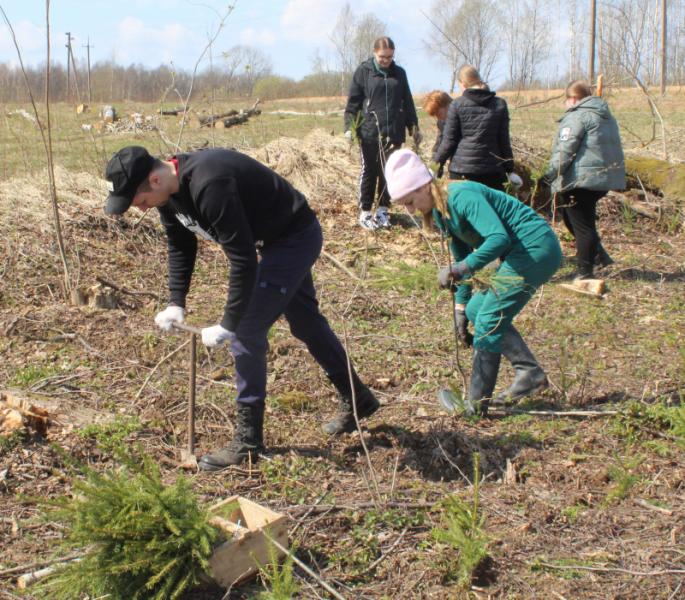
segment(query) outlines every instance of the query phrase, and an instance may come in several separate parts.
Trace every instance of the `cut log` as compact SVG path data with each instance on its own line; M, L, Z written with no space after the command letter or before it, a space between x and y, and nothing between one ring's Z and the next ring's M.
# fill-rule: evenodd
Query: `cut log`
M233 109L221 114L206 116L198 116L201 127L217 127L222 128L216 123L222 122L225 128L246 122L250 117L260 115L261 111L258 107L260 101L258 98L251 108L237 110Z
M595 297L602 298L605 291L605 284L604 280L598 279L576 279L570 284L564 283L560 284L562 288L581 294Z
M159 113L164 116L177 116L184 113L184 109L185 111L184 107L176 107L178 108L170 109L161 109L160 108Z
M232 116L238 114L238 110L233 109L224 113L207 116L199 116L199 121L201 126L213 126L216 122Z
M642 216L653 219L659 219L659 212L642 202L634 198L632 194L609 191L606 197L613 200L617 201L630 210Z
M673 163L650 157L627 157L625 161L628 178L639 179L635 186L641 188L640 184L650 190L662 193L663 195L672 197L681 201L685 201L685 164L679 163Z

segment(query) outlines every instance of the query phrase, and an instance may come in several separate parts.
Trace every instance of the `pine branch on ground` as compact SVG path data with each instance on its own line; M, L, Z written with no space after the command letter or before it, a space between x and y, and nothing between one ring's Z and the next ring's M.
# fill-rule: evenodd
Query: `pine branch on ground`
M200 507L187 479L179 477L174 484L167 486L162 482L159 467L140 452L134 455L121 452L117 456L123 467L100 474L84 464L72 467L80 477L74 480L72 495L50 503L46 517L65 526L65 547L87 549L83 560L69 563L40 587L45 596L57 600L72 600L86 594L91 597L106 595L110 600L173 600L200 582L201 575L209 570L208 560L218 531L209 524L209 514Z

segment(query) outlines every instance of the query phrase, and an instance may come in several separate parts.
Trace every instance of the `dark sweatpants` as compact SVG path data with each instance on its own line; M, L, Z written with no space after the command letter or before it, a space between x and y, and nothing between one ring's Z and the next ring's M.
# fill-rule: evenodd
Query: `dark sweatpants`
M477 174L457 173L449 170L449 178L452 180L465 180L472 181L483 184L492 189L504 192L506 191L504 186L506 181L506 176L501 173L489 173Z
M294 336L305 343L309 351L328 376L334 376L347 371L347 358L344 348L319 310L312 277L311 270L321 251L323 240L320 224L317 220L301 231L271 244L261 252L261 260L258 267L257 281L246 312L235 331L236 338L231 347L235 362L237 391L237 402L248 405L263 406L265 401L267 372L266 357L268 348L267 335L270 328L280 316L284 315Z
M379 198L378 205L387 207L391 204L384 175L384 169L385 163L392 152L401 146L390 143L382 143L377 140L373 141L360 140L361 168L359 186L359 205L361 210L368 211L372 209L377 190Z
M578 270L581 275L589 276L593 274L593 266L595 257L597 253L600 240L596 225L596 203L607 193L603 191L598 191L579 188L562 192L562 217L567 228L575 239Z

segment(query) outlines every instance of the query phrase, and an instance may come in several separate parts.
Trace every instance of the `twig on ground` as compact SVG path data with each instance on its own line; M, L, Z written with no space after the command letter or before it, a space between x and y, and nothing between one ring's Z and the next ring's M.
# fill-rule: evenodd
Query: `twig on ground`
M336 258L328 252L322 249L321 255L346 274L351 278L356 281L360 282L363 280L359 277L344 265Z
M382 553L380 557L373 562L356 576L359 576L365 574L374 570L386 557L390 555L397 545L401 542L405 535L408 530L408 527L405 527L393 544L384 552Z
M293 561L297 565L318 583L335 598L338 600L345 600L345 598L341 595L313 571L290 550L282 545L265 531L264 534L270 542L279 550L290 557Z
M532 566L535 565L557 570L579 570L593 572L609 573L613 572L642 577L650 577L675 574L685 574L685 569L668 569L649 571L637 571L615 567L592 567L581 565L558 565L542 562L528 563Z
M352 511L369 508L374 508L378 505L373 502L365 502L352 505L340 504L298 505L281 509L293 516L297 516L299 512L317 513L331 511L339 511L343 510ZM397 502L391 501L384 503L384 507L388 508L411 509L419 509L434 508L435 502Z
M0 572L0 578L3 578L11 576L17 573L44 568L59 563L64 562L85 556L85 552L78 552L67 556L49 560L39 561L25 565L14 567L1 571Z
M669 516L673 516L673 511L656 505L654 505L643 499L639 499L635 498L633 502L637 505Z
M155 366L150 372L144 381L134 398L134 401L138 399L156 371L164 362L172 357L176 354L182 349L190 343L190 338L180 345L174 350L162 358Z
M342 322L343 334L343 339L344 347L347 359L347 365L350 385L353 414L358 433L359 433L360 443L364 452L369 469L374 489L369 489L373 497L377 504L381 502L381 496L378 481L364 437L358 415L356 394L347 335L347 329L344 321Z
M159 301L159 295L155 293L142 291L142 292L131 291L126 288L113 283L101 276L97 275L95 278L97 282L101 283L101 284L111 288L123 294L134 296L147 296Z

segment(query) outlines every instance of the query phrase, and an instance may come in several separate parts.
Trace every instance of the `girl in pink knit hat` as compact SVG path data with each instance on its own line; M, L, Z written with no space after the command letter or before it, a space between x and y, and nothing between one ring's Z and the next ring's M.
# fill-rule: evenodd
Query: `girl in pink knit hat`
M512 322L540 286L549 280L559 267L562 255L558 239L547 222L530 208L509 195L473 181L457 181L449 184L446 197L434 181L430 171L412 150L402 149L390 156L385 167L385 175L391 200L406 207L410 213L421 212L426 225L434 223L450 241L451 265L438 270L439 287L452 289L455 301L455 324L459 338L474 348L472 371L466 403L467 412L486 416L490 402L505 403L533 395L548 387L547 377ZM490 287L475 293L469 281L470 276L496 259L501 261ZM502 353L516 370L513 385L493 399L493 395ZM456 408L440 394L443 404L450 412ZM473 324L474 332L472 337L468 330L469 321Z

